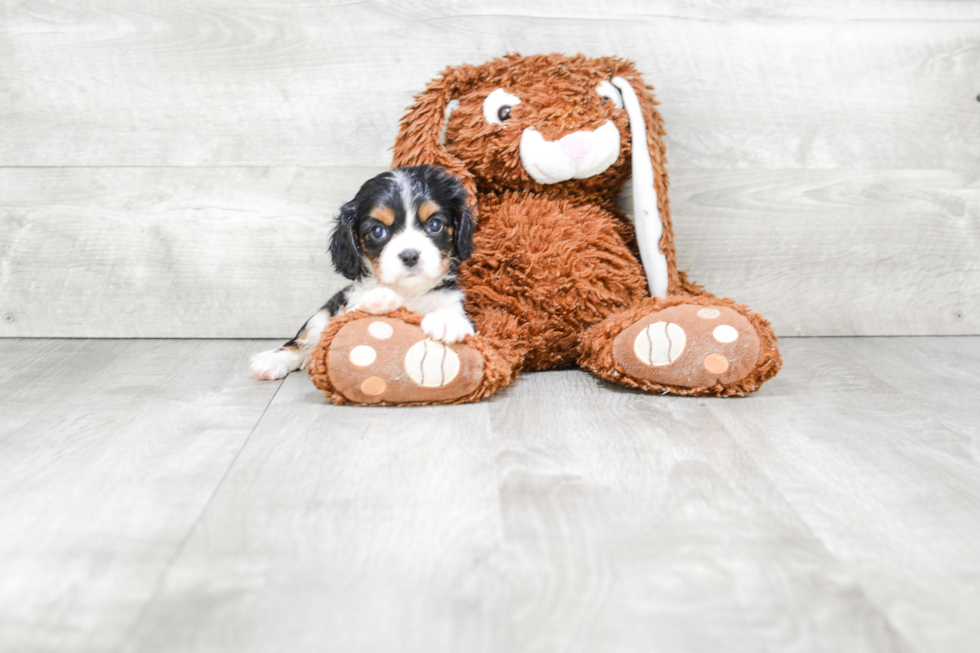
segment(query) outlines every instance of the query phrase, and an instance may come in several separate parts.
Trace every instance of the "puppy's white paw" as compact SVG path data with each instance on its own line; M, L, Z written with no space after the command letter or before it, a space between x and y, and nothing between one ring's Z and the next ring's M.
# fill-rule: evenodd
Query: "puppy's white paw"
M421 323L421 328L426 335L447 344L451 344L463 340L466 335L475 334L474 328L469 319L454 310L440 309L425 316Z
M382 315L398 308L402 306L402 300L391 288L381 287L367 292L358 305L357 309L376 315Z
M257 378L265 380L275 380L283 378L290 372L298 368L302 361L301 359L298 365L296 359L300 358L299 354L288 350L279 348L259 353L251 359L250 370Z

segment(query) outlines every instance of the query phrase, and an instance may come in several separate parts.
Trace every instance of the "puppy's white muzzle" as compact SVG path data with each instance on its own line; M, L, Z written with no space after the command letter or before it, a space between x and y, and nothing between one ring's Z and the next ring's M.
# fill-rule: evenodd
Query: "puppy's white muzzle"
M619 157L620 145L620 131L610 119L593 132L579 131L565 136L557 141L548 141L533 127L526 128L522 135L520 146L521 160L526 171L538 183L548 185L572 179L583 179L600 174L610 167Z
M447 267L443 254L424 233L414 227L403 232L396 234L383 249L379 258L378 272L379 280L384 284L406 291L413 291L427 290L445 274ZM413 265L409 266L401 254L411 250L415 255Z

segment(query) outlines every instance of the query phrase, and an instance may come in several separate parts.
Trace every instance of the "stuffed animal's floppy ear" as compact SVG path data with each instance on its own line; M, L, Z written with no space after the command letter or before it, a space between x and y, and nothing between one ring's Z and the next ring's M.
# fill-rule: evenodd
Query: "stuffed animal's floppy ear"
M441 77L429 83L425 91L415 96L415 101L401 121L400 130L395 142L392 168L427 164L440 166L459 178L469 196L468 203L474 219L476 185L473 175L467 169L464 163L447 151L442 141L448 111L453 100L470 89L478 78L476 71L471 65L445 69Z
M364 273L364 266L357 232L357 208L355 200L342 206L331 237L330 252L334 267L338 273L351 280L358 280Z
M682 286L677 272L672 228L667 194L666 149L662 139L664 132L661 118L652 95L638 73L630 67L621 68L611 82L622 94L630 125L632 149L633 212L638 245L652 296L663 297Z

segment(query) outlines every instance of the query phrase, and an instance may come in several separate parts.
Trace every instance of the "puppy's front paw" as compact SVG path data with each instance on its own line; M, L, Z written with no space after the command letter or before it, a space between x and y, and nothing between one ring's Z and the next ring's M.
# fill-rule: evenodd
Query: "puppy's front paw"
M291 371L297 368L295 364L297 356L292 352L280 348L259 353L252 358L249 370L258 378L264 380L275 380L283 378Z
M395 292L388 288L383 287L381 288L376 288L366 293L356 308L363 311L376 315L382 315L398 308L402 306L402 300Z
M463 340L466 335L471 335L475 333L473 326L469 319L454 310L440 309L425 316L420 325L422 330L427 336L447 344L452 344Z

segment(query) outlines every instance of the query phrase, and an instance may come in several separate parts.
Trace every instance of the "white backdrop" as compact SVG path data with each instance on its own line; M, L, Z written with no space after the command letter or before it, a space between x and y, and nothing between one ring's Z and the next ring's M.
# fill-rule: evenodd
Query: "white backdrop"
M748 303L772 320L779 335L977 334L980 327L980 2L823 0L791 6L777 1L737 0L728 3L547 1L469 2L376 2L183 0L24 2L0 0L0 336L151 337L287 337L344 282L332 272L326 250L331 217L365 179L388 166L397 123L414 94L447 65L478 63L509 51L609 54L632 58L656 90L665 119L679 265L710 290Z

